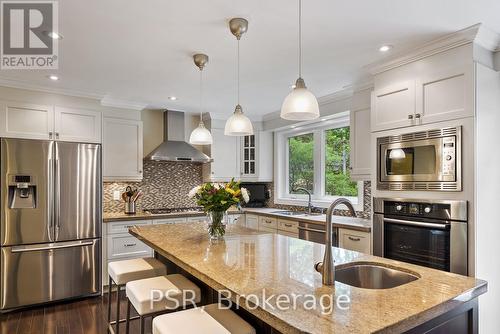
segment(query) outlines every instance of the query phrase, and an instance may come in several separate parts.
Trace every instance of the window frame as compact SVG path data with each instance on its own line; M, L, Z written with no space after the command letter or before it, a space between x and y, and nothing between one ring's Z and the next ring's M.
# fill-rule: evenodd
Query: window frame
M308 194L290 194L289 183L289 138L292 137L311 133L313 134L314 150L313 155L314 171L313 185L312 204L317 207L326 208L335 200L344 196L330 196L325 194L325 186L326 138L325 130L349 126L350 125L349 112L345 112L334 115L330 118L300 126L295 127L276 132L275 155L276 166L275 169L275 204L292 205L299 205L303 206L307 205L308 198ZM358 181L358 193L357 197L345 197L350 200L357 211L363 211L363 194L364 190L362 181Z

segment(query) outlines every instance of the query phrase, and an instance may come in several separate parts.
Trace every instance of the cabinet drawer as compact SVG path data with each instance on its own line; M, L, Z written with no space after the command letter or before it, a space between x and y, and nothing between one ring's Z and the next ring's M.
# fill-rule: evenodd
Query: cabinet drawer
M275 218L266 217L262 216L263 217L259 217L259 230L262 228L266 228L277 229L278 223L277 224L277 219Z
M186 223L186 218L170 218L168 219L161 219L153 220L152 223L153 225L164 224L181 223Z
M108 248L108 260L127 257L136 257L134 258L152 256L152 250L146 245L133 236L127 233L123 234L119 234L113 235L108 236L107 244Z
M139 225L147 225L151 224L151 220L136 220L132 221L123 221L111 222L107 223L107 235L122 233L128 233L128 229L134 226Z
M205 222L207 221L207 217L203 215L203 216L188 217L186 220L188 221L186 222Z
M282 220L278 220L278 228L279 230L288 232L293 233L297 233L298 236L298 221Z
M298 230L297 232L291 232L280 230L278 230L278 234L289 237L298 238L299 238Z
M370 254L371 252L370 234L369 233L350 230L341 228L339 231L339 246L342 248L359 252L361 253Z

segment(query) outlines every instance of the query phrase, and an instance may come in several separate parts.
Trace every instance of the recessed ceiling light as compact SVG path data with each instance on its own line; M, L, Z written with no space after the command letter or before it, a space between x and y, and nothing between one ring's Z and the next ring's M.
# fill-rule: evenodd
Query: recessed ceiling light
M59 77L55 75L50 75L47 77L51 80L55 81L59 80Z
M324 118L320 120L322 121L322 122L327 120L328 119Z
M298 127L296 125L292 125L290 126L292 129Z
M379 49L380 52L386 52L392 49L394 47L391 45L382 45Z
M50 38L59 40L63 39L63 36L60 34L56 32L52 31L44 31L43 33L50 37Z
M177 99L177 97L173 96L169 96L168 99L172 101L178 100Z

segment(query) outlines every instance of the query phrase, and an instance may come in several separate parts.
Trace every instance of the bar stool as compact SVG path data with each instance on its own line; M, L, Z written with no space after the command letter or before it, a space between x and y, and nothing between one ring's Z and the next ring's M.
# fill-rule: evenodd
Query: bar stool
M211 334L255 334L256 332L254 328L235 313L229 309L221 309L217 303L199 308L191 309L163 315L153 318L153 334L196 334L200 333Z
M182 308L191 307L195 307L201 300L201 293L200 288L184 276L180 274L171 274L162 276L132 281L126 283L126 293L128 300L127 304L126 327L126 333L129 334L130 310L132 305L139 315L140 323L140 333L144 334L144 321L146 317L153 317L159 314L175 311Z
M137 259L133 259L111 262L108 265L109 283L108 296L108 328L112 331L112 326L117 325L114 333L119 334L119 323L125 321L125 319L119 319L120 311L120 290L127 282L135 280L153 277L162 275L166 275L167 271L165 265L156 259L152 258L139 258ZM115 284L117 288L116 307L116 320L111 321L111 293L113 284Z

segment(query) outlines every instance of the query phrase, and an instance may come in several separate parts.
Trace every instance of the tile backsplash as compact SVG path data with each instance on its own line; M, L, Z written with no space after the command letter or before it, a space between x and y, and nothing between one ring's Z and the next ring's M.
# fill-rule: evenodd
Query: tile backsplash
M113 200L113 192L118 191L122 193L128 185L134 188L138 188L143 192L143 196L138 200L137 209L140 210L147 208L184 207L196 206L196 203L187 196L189 190L203 182L202 175L202 165L198 164L181 162L164 162L144 161L143 169L144 171L142 182L105 182L103 189L103 212L122 212L124 209L124 203L122 199L118 200Z

